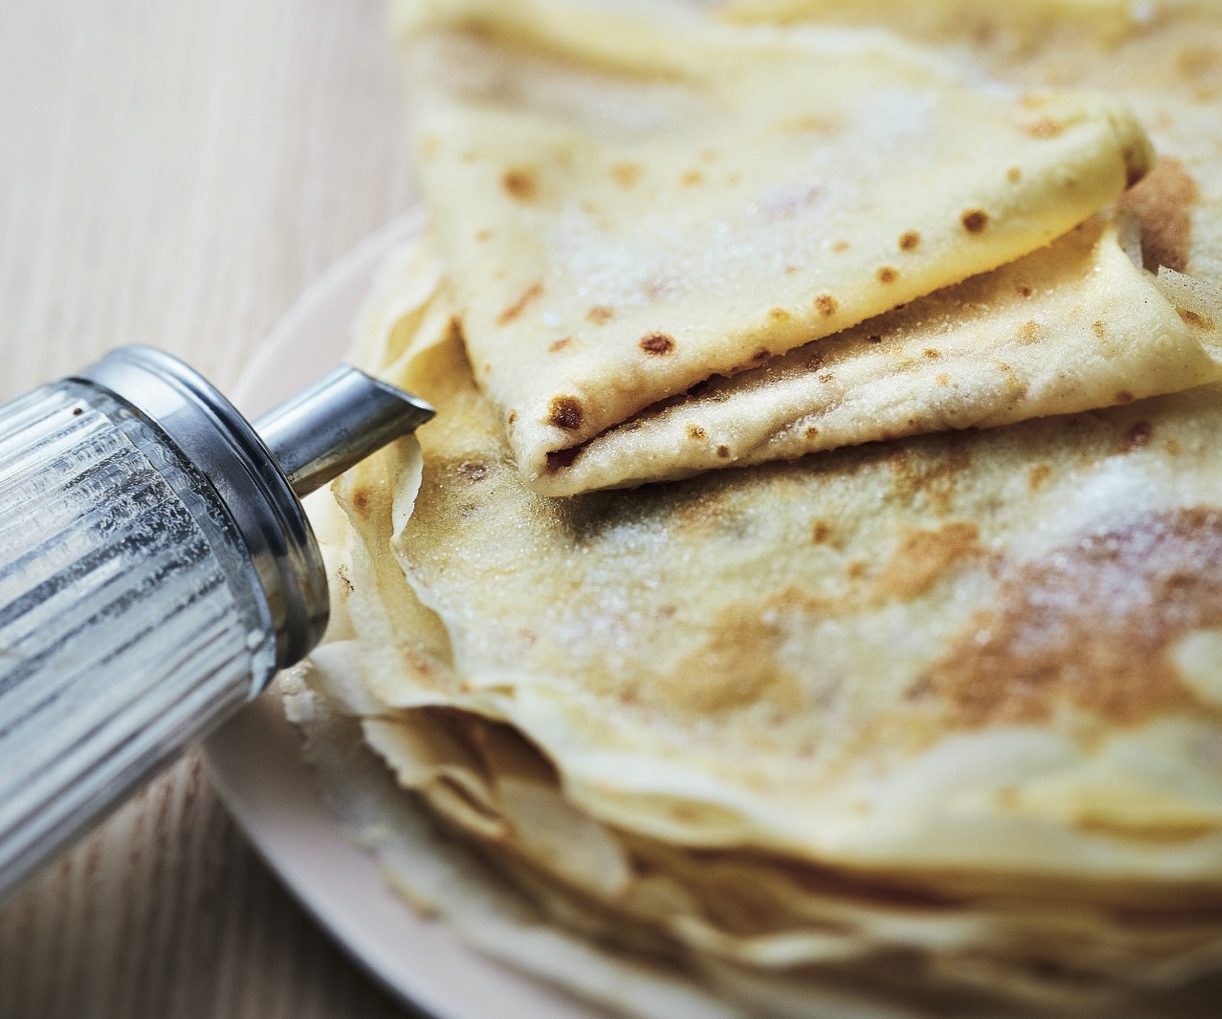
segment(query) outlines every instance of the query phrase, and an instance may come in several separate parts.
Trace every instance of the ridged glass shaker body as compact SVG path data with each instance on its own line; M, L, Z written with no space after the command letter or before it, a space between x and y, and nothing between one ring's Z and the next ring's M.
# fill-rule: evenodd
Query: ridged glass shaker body
M137 782L262 688L276 668L276 642L267 602L241 536L212 485L149 421L99 387L72 380L48 385L0 408L0 894L116 805Z

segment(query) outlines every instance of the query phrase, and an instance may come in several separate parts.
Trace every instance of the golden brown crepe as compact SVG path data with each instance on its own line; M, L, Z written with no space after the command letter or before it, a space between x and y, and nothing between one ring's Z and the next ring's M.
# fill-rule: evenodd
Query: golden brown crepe
M725 6L725 17L742 21L808 22L822 26L885 26L921 45L930 46L971 73L1000 77L1018 88L1085 88L1102 90L1128 104L1150 135L1159 157L1153 172L1120 202L1122 208L1140 217L1146 268L1163 265L1222 286L1222 135L1217 126L1222 95L1222 12L1215 0L1153 0L1141 4L1120 0L1040 0L1003 6L979 0L927 0L900 4L874 0L733 0Z
M1222 514L1222 475L1211 466L1220 395L1209 388L1094 415L1058 418L972 435L926 437L789 465L762 466L632 493L589 494L563 504L529 493L514 469L490 406L474 387L446 315L426 307L370 347L389 375L449 409L423 435L423 466L409 446L357 470L340 488L352 526L342 578L350 616L363 669L355 697L330 691L365 719L365 737L441 815L487 847L500 867L565 926L618 937L622 950L671 959L753 1010L778 997L846 1016L876 1005L886 1014L982 1015L981 993L1064 1008L1108 1007L1108 1015L1154 1015L1141 1002L1218 965L1222 794L1216 779L1218 641L1209 568Z
M791 415L778 435L778 411L753 383L724 410L745 433L737 443L699 438L701 403L680 429L658 430L657 413L707 379L740 373L925 294L1033 252L1098 211L1146 171L1151 157L1143 133L1124 106L1100 95L1048 91L1020 93L978 76L970 79L917 49L873 32L734 30L672 7L627 13L591 3L550 2L504 5L473 2L459 4L401 3L397 9L411 69L421 178L450 289L478 382L495 403L522 472L536 491L559 494L675 477L712 467L827 448ZM1016 406L999 406L996 383L964 378L952 417L1001 421L1113 402L1130 384L1094 394L1067 386ZM1171 388L1207 381L1217 373L1199 338L1173 322L1170 357L1194 361ZM846 441L859 442L914 430L902 422L872 424L868 405ZM972 339L989 350L1011 345L1006 322ZM879 400L893 404L907 389L902 374ZM1065 273L1063 249L1036 272ZM829 396L819 393L801 407L817 418ZM1081 342L1072 332L1049 338L1056 349ZM1144 301L1140 286L1113 314Z
M438 405L437 420L349 475L336 487L344 518L319 520L337 579L336 628L295 711L348 821L380 853L397 886L447 915L481 949L632 1016L849 1017L1213 1016L1222 990L1222 565L1222 384L1136 399L1209 373L1216 311L1218 124L1208 125L1210 79L1197 58L1222 47L1222 10L1160 9L1145 23L1100 17L1101 32L1039 30L1043 15L988 7L992 35L957 5L932 3L936 60L1026 84L1058 78L1125 90L1169 155L1123 202L1037 251L880 316L879 343L863 323L647 416L661 430L699 406L701 428L784 436L784 424L817 412L819 430L853 429L853 418L811 386L838 386L881 433L923 413L930 428L1001 423L1007 407L1111 394L1121 405L993 427L910 436L637 489L546 498L525 478L494 387L480 372L442 228L389 264L358 326L358 360ZM647 38L637 53L610 29L598 35L604 64L620 49L633 67L657 57ZM758 421L719 408L762 391ZM988 390L999 358L1019 385ZM419 814L423 803L449 834L438 837Z
M868 441L950 429L995 427L1056 412L1079 411L1185 389L1219 377L1222 366L1222 294L1195 280L1161 288L1121 248L1117 226L1094 219L1033 254L733 376L715 378L680 400L670 401L590 440L532 486L553 495L683 477L713 469L782 460Z
M567 795L586 809L653 835L695 844L755 844L852 866L989 868L1099 878L1111 873L1175 880L1197 872L1218 848L1207 838L1181 857L1148 833L1206 830L1222 822L1222 793L1206 760L1190 750L1213 738L1209 670L1191 665L1197 652L1210 658L1210 588L1191 578L1209 568L1222 467L1212 467L1213 390L973 435L946 435L707 477L624 496L612 492L563 503L530 493L516 473L492 409L470 380L461 344L426 314L409 355L387 375L445 409L423 435L424 477L394 465L374 489L363 471L349 476L340 491L360 531L362 507L388 486L396 501L393 533L363 535L372 548L387 540L411 589L434 614L421 630L411 614L391 648L371 640L371 654L391 656L368 679L375 696L392 707L417 704L395 655L415 640L434 641L432 682L456 669L443 701L510 718L564 769ZM1067 854L1055 832L1066 824L1102 834L1081 855ZM961 781L980 790L959 808L947 793ZM1018 826L1005 837L986 836L998 812ZM1012 837L1030 823L1043 841ZM1154 786L1143 769L1163 760ZM947 838L958 825L977 838ZM1136 842L1110 836L1141 830Z

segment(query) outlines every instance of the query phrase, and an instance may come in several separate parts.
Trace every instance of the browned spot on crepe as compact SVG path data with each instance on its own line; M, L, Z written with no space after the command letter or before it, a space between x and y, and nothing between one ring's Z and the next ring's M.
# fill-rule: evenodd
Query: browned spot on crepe
M611 168L611 175L617 183L624 187L630 187L638 180L641 173L641 165L631 162L615 163Z
M664 333L652 333L641 338L639 342L640 349L648 354L657 356L669 354L674 348L675 344L673 338Z
M1064 124L1050 118L1043 118L1026 126L1025 131L1031 137L1039 139L1047 139L1057 137L1064 129Z
M837 307L837 303L835 299L829 295L821 295L815 298L814 304L819 313L825 317L831 317L836 313Z
M947 511L953 504L959 480L971 467L972 459L963 440L965 433L949 433L946 437L947 446L935 457L916 456L907 446L900 445L892 448L887 457L893 476L893 496L904 503L924 502L940 513Z
M1182 682L1167 652L1192 630L1222 626L1222 512L1204 507L1172 511L1144 513L1115 528L1083 535L1034 563L1011 566L1003 575L995 607L979 611L954 648L928 671L912 692L915 698L930 697L964 727L1045 721L1058 705L1068 704L1118 725L1137 725L1156 715L1186 708L1205 710Z
M656 676L642 692L642 698L702 716L763 703L798 711L804 702L800 681L778 661L777 650L782 636L779 627L763 622L760 612L745 612L735 605L713 621L707 642L683 659L675 670Z
M1209 40L1204 40L1198 44L1188 46L1181 50L1176 59L1176 68L1180 75L1193 87L1198 99L1210 99L1216 97L1222 84L1222 44Z
M872 597L876 601L891 600L910 601L927 592L948 570L966 561L978 558L984 553L978 541L978 528L974 523L957 521L948 523L936 529L911 531L903 540L874 582Z
M843 128L843 121L838 117L824 115L806 114L781 123L779 126L783 131L805 133L813 133L827 137L840 133Z
M1161 157L1146 178L1120 197L1117 204L1119 209L1135 216L1140 226L1144 267L1152 271L1163 265L1180 272L1185 271L1191 244L1191 210L1198 194L1196 183L1179 161L1171 157Z
M522 292L514 302L501 311L496 320L498 325L503 326L511 322L519 316L529 303L542 294L543 286L541 282L536 282Z
M1039 324L1033 320L1029 320L1020 327L1018 335L1020 342L1027 344L1033 343L1039 341L1041 330Z
M987 225L989 220L987 213L979 209L972 209L964 212L961 217L961 221L964 229L971 233L979 233L983 231Z
M538 183L535 171L531 168L519 168L508 169L502 177L502 184L506 192L517 201L524 202L530 202L536 200L538 193Z
M580 427L582 420L582 408L580 403L577 399L567 396L557 396L552 402L549 409L548 424L567 430L575 430Z

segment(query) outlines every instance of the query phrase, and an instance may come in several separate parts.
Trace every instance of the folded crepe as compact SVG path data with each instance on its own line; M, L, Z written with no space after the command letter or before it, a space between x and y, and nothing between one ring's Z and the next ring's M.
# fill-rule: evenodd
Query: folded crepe
M490 403L476 388L444 299L368 313L361 360L445 408L415 446L406 443L355 470L337 488L349 522L340 538L343 643L327 649L321 693L360 722L363 741L555 926L597 939L601 962L637 979L642 959L662 960L699 995L715 988L729 1015L1012 1015L997 1000L1050 1010L1105 1009L1108 1016L1210 1015L1210 996L1177 989L1222 966L1222 792L1217 776L1221 609L1213 563L1222 560L1222 478L1213 455L1222 395L1214 386L1097 413L1053 418L989 432L928 436L641 490L552 500L525 488ZM390 268L382 296L408 293L400 278L441 283L419 249ZM555 978L550 961L516 949L516 933L482 931L483 947ZM638 1015L672 1016L675 999L657 988L616 1004ZM573 964L560 976L597 996L611 995L605 977ZM413 889L415 857L395 867L396 880Z
M980 872L1097 880L1127 877L1211 887L1222 844L1222 795L1208 749L1219 736L1214 710L1218 615L1212 606L1222 470L1212 467L1217 389L975 434L949 434L829 454L819 460L719 473L667 486L558 501L530 492L517 473L490 403L479 393L443 315L425 316L416 335L432 337L383 372L447 410L422 435L424 470L396 460L350 476L338 489L354 526L378 555L389 548L405 581L388 618L400 620L393 640L369 640L371 689L387 706L418 706L422 681L443 703L509 719L560 764L567 797L593 814L655 836L695 846L749 844L844 866L939 871L951 886ZM426 607L427 624L402 603L415 597Z
M1100 84L1134 103L1166 158L1113 211L1083 219L1052 244L696 391L634 418L696 444L683 413L712 436L783 444L789 420L858 442L854 417L875 430L993 424L1016 407L1101 400L1122 405L980 431L940 431L628 491L543 498L504 429L506 407L474 353L470 308L443 233L458 215L433 208L433 235L390 261L357 327L357 361L434 401L440 413L419 435L362 464L336 487L344 519L317 520L336 579L336 621L311 683L293 704L336 805L412 902L437 908L482 950L626 1014L653 1018L866 1017L1215 1016L1222 987L1222 542L1222 384L1137 400L1210 374L1222 269L1222 138L1216 121L1222 29L1217 6L1179 5L1118 32L1044 31L1026 7L936 0L888 7L906 31L911 8L937 8L938 61L1028 85ZM614 34L624 16L605 14L596 41L603 69L646 66L667 48ZM634 110L654 124L636 85L602 94L603 137ZM529 81L502 75L493 91L519 105ZM496 50L498 33L485 27L473 42ZM717 412L739 399L760 417ZM598 105L578 90L564 112Z
M1190 278L1164 273L1161 286L1123 250L1117 225L1092 219L1039 252L774 359L759 368L711 380L677 401L665 403L575 448L536 490L553 495L678 478L720 467L788 459L861 442L949 429L996 427L1052 413L1103 407L1188 388L1219 377L1222 364L1222 294Z
M981 77L969 78L896 39L861 31L739 29L665 5L645 15L587 3L468 3L401 3L397 11L410 62L421 180L460 328L480 387L493 401L522 473L534 490L555 495L656 480L939 427L995 424L1117 402L1215 379L1213 318L1194 332L1151 292L1150 281L1116 259L1114 239L1038 250L1095 214L1147 171L1152 157L1145 136L1123 104L1090 94L1012 91ZM986 283L900 320L911 341L888 345L893 361L868 346L890 323L865 330L841 347L847 362L863 356L851 426L825 419L844 394L823 365L822 339L931 292L1028 255L1031 279ZM950 349L978 348L978 364L959 357L912 380L912 358L939 359L947 309L963 302L1008 304L1016 285L1035 295L1102 272L1089 317L1065 327L1009 306L996 324L977 316L945 338ZM1022 342L1043 344L1016 369L1007 355ZM1036 362L1073 362L1068 380ZM1049 298L1051 319L1070 299L1065 289ZM1110 331L1105 351L1091 332L1097 320Z
M1052 87L1098 89L1129 105L1149 132L1160 158L1152 173L1122 199L1121 206L1141 217L1145 266L1151 270L1163 265L1222 285L1222 138L1218 128L1218 112L1222 97L1222 10L1214 0L1162 0L1146 5L1120 0L1040 0L1003 6L972 0L929 0L900 4L879 0L730 0L721 12L729 20L800 23L810 22L810 28L885 26L973 74L1003 79L1013 87L1034 90Z

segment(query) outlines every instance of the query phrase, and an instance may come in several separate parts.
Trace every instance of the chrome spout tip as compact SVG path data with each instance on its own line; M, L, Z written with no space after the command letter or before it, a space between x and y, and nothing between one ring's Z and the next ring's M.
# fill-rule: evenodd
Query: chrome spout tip
M388 443L410 433L435 416L435 409L419 398L349 365L341 365L310 387L292 397L255 421L254 427L283 470L297 496L302 497L318 489Z

